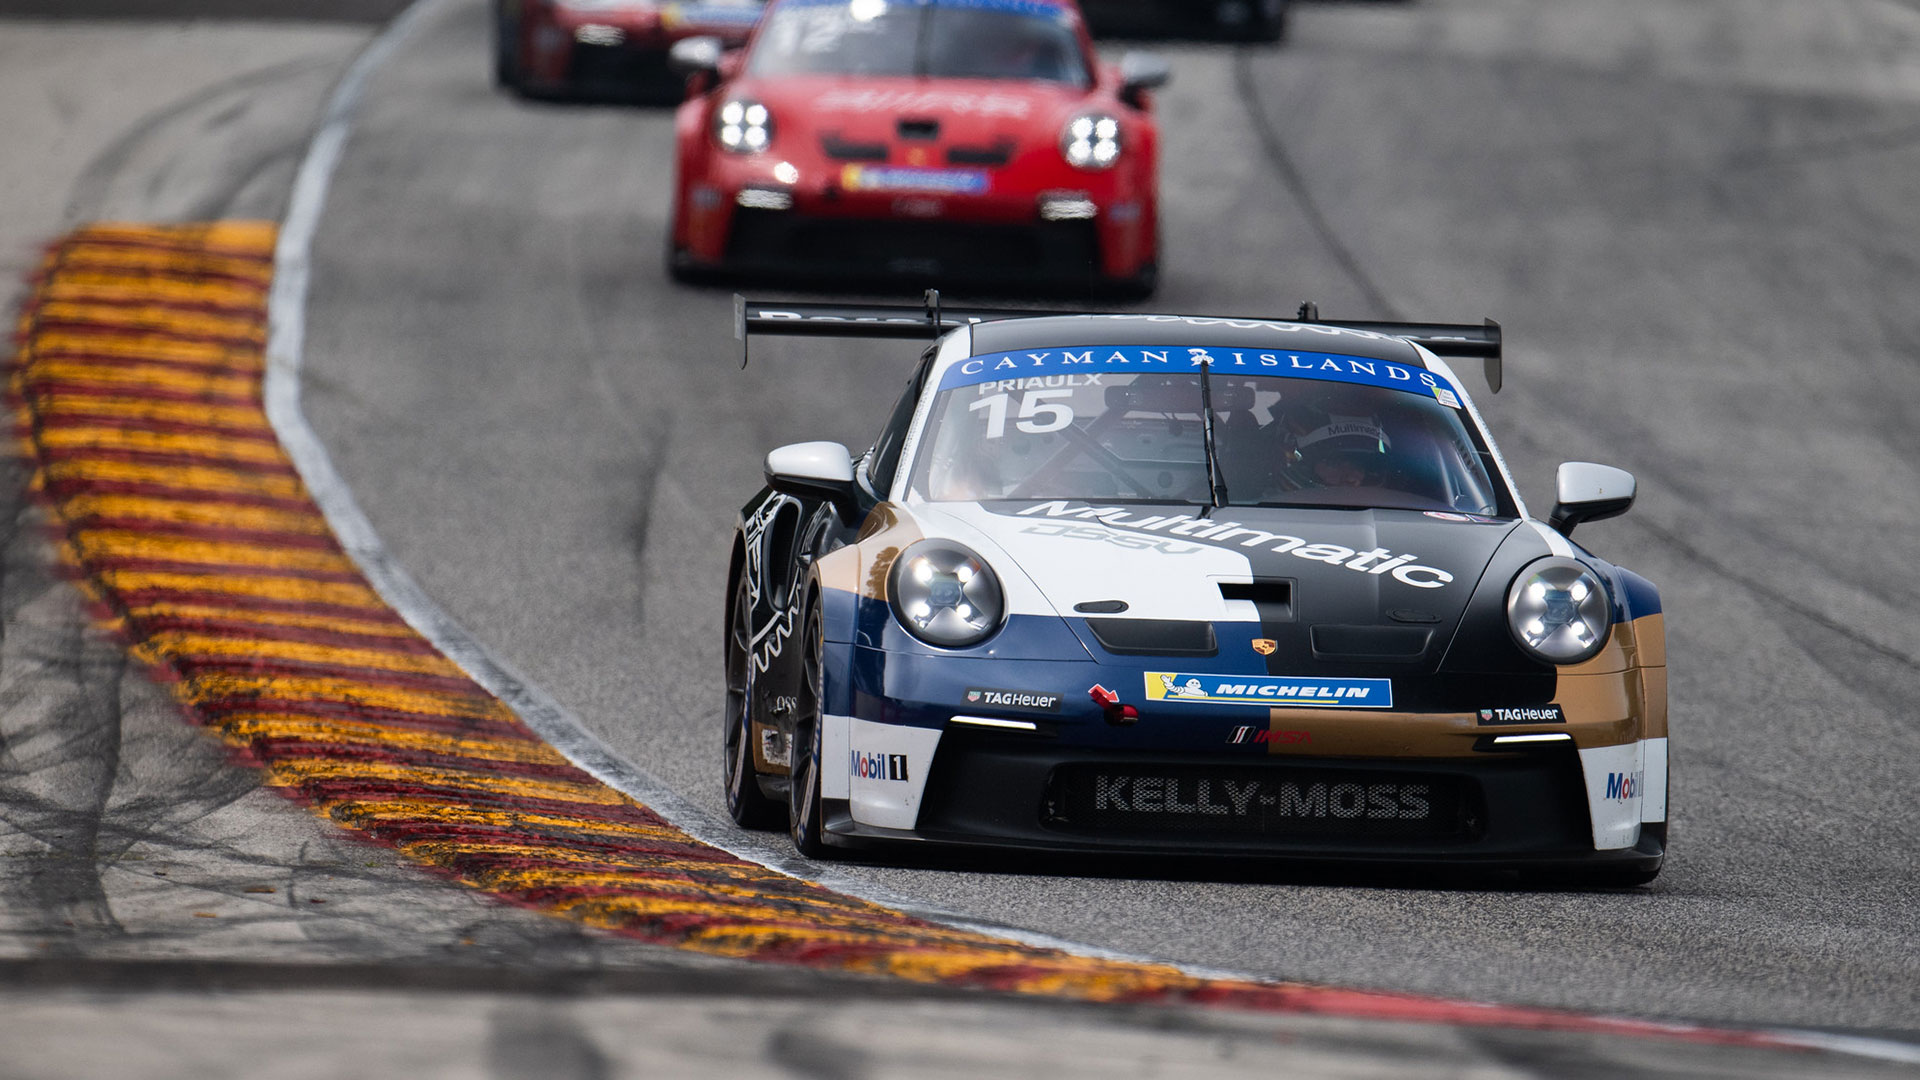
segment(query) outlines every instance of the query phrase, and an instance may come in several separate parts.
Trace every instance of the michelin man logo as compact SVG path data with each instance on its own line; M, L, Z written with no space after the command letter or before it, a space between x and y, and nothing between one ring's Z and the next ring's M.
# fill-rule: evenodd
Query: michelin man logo
M1206 699L1210 696L1197 677L1189 677L1184 684L1175 685L1173 676L1162 673L1159 677L1165 688L1166 697L1174 698Z

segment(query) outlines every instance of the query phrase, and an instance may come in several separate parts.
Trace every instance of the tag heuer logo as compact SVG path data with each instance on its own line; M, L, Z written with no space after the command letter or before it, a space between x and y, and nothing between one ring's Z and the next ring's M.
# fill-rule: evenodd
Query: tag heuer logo
M1479 712L1479 717L1482 722L1488 722L1494 720L1494 712L1490 709L1481 709Z
M971 690L966 695L967 699L970 703L974 703L978 702L982 695L979 690ZM1486 714L1483 710L1483 719Z
M1253 639L1251 643L1254 650L1261 655L1272 655L1277 649L1277 642L1272 639Z

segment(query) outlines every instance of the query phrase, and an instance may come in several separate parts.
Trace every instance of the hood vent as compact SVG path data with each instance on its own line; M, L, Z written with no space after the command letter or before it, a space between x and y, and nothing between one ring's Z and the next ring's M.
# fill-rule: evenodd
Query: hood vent
M925 141L937 140L940 132L940 121L933 119L902 119L897 122L898 135L903 139Z
M1315 659L1323 661L1362 661L1384 663L1417 663L1423 658L1432 635L1431 629L1399 626L1366 626L1316 625L1311 628L1312 651Z
M1251 601L1255 604L1261 623L1291 622L1294 618L1293 604L1293 581L1289 579L1257 579L1249 583L1220 582L1219 589L1223 599Z
M1217 644L1212 624L1204 621L1174 620L1089 618L1086 624L1105 651L1120 655L1212 656L1217 653Z

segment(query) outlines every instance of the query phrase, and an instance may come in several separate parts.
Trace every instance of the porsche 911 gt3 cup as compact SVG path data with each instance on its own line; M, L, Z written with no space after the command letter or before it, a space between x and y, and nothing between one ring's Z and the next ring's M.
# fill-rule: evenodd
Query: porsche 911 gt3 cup
M856 458L836 442L787 445L766 456L767 487L742 510L729 575L724 778L731 812L744 826L787 827L804 855L905 842L1066 851L1253 856L1551 869L1622 884L1651 880L1664 860L1668 795L1664 627L1657 589L1570 541L1575 525L1626 512L1636 489L1629 473L1588 462L1561 465L1557 503L1544 520L1532 517L1448 357L1480 357L1494 389L1501 379L1498 327L1116 315L941 311L929 308L739 303L739 332L939 339L922 354L871 449Z

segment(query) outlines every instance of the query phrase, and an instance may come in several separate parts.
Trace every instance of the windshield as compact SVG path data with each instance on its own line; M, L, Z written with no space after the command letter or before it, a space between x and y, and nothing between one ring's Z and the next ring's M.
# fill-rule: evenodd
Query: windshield
M1076 354L1096 363L1096 370L961 382L990 372L996 359L1014 373L1031 358L1076 357L1072 350L978 358L951 369L933 406L911 481L911 491L930 502L1029 499L1211 503L1251 505L1385 508L1512 516L1490 474L1490 454L1463 419L1453 389L1423 370L1359 357L1310 357L1308 363L1344 363L1373 371L1380 381L1403 379L1407 388L1315 376L1252 375L1234 371L1220 352L1209 380L1217 484L1210 485L1201 373L1182 362L1202 349L1100 349ZM1128 364L1166 370L1098 370L1095 352L1129 356ZM1132 358L1171 355L1171 364L1142 363ZM1300 365L1302 357L1283 353L1277 360Z
M1089 80L1071 16L1061 8L1015 0L799 0L778 7L768 18L749 60L748 72L756 77L811 74L1038 80L1085 86Z

